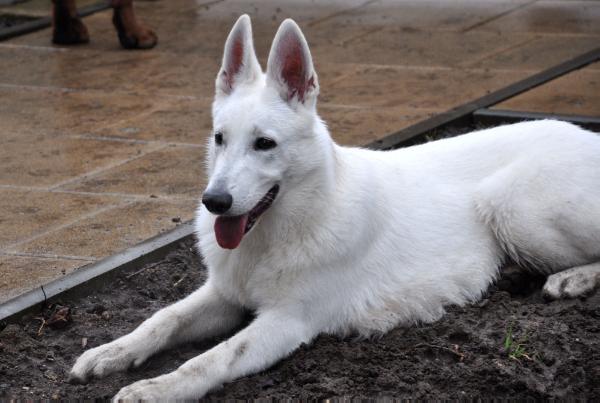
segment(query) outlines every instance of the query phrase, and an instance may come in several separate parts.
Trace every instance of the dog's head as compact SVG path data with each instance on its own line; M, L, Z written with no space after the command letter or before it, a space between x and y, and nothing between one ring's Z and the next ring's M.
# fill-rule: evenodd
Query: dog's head
M216 80L216 93L213 105L213 132L209 140L207 162L209 183L203 195L202 202L209 211L216 215L215 232L220 247L232 249L237 247L246 233L251 230L256 221L278 200L295 181L299 181L318 166L322 138L315 126L324 127L316 113L316 104L319 87L310 52L306 40L295 22L289 19L283 22L276 33L268 59L266 73L262 71L254 51L250 19L246 14L237 20L226 41L222 66Z

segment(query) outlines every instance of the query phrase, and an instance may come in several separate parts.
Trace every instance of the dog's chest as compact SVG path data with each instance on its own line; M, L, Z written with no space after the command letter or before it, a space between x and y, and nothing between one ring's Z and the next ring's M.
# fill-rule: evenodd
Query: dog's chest
M283 296L289 294L292 285L290 280L291 274L281 265L275 265L270 257L263 254L229 253L227 254L216 254L207 260L211 281L224 296L234 302L254 310L269 305L277 304L278 300Z

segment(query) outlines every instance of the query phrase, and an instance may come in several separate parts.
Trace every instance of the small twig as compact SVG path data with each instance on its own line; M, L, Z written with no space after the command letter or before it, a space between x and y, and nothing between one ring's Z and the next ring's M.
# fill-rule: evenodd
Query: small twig
M522 357L523 357L530 361L533 361L533 359L530 355L526 353L522 353Z
M126 276L127 279L129 279L141 273L146 270L153 268L163 262L156 262L141 269L133 273Z
M187 274L186 274L179 279L179 280L174 283L174 285L175 287L179 285L185 278L186 280Z
M37 336L41 338L42 332L46 324L46 320L44 318L40 317L38 317L34 318L41 321L41 324L37 332Z
M458 345L454 344L454 349L449 348L444 346L435 345L426 343L419 343L413 347L415 349L422 346L429 347L431 348L444 350L449 352L455 355L460 358L460 362L461 361L465 358L465 354L460 352L458 349Z
M520 361L521 358L524 358L529 361L534 361L534 359L527 353L520 352L517 357L517 355L511 353L508 357L514 360L519 361Z

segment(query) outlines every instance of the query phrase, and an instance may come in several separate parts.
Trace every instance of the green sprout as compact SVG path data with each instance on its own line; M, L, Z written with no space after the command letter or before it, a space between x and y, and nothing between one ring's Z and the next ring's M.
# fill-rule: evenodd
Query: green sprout
M533 354L526 351L527 336L526 334L518 340L514 339L513 327L511 323L508 329L503 343L505 351L507 352L509 358L519 361L519 360L524 359L531 361L535 359L537 354L534 352Z

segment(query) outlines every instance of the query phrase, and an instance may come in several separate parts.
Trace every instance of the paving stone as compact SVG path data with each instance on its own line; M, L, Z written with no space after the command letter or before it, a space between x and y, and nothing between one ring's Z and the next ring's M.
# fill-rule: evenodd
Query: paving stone
M2 121L0 128L0 135L4 138L12 138L34 134L38 139L45 138L57 138L61 135L81 135L89 133L100 127L109 127L123 119L140 116L151 110L156 101L143 97L122 94L116 95L96 91L78 92L64 91L56 89L33 88L5 84L0 80L0 114Z
M208 133L212 130L211 101L203 99L169 99L146 114L122 120L110 126L97 128L93 133L97 135L134 140L142 140L196 144L205 144Z
M15 189L0 187L0 222L2 229L0 233L0 251L13 244L52 230L78 220L86 216L100 211L104 208L119 205L119 199L108 196L82 195L32 190Z
M600 63L596 63L592 68L585 68L575 71L494 106L495 109L504 109L531 112L535 112L555 114L567 114L600 117L600 71L598 67Z
M2 136L3 144L0 150L0 185L50 187L59 185L65 181L119 164L137 157L157 148L155 145L129 142L65 137L67 136L53 136L42 132L34 133L22 132L17 134L11 133Z
M321 23L332 24L341 23L362 26L390 26L399 27L408 30L444 31L464 32L511 11L527 5L532 0L499 0L491 1L469 0L460 0L448 2L442 2L435 0L417 0L407 1L385 0L370 2L363 7L338 15L334 18L329 18Z
M366 66L358 66L353 73L338 81L328 89L327 94L322 98L325 102L350 105L437 109L447 110L474 99L526 77L528 73L517 71L513 72L507 71L426 68L403 68L388 66Z
M128 194L148 197L152 195L161 196L176 196L190 198L199 198L206 182L205 175L203 171L204 161L204 149L199 147L170 146L147 154L142 157L77 182L62 186L58 189L73 191Z
M600 35L596 36L590 36L586 35L578 36L555 36L531 34L525 42L485 55L480 59L465 63L465 67L518 70L528 70L532 72L547 69L598 47L600 43Z
M142 202L135 202L105 211L100 214L82 220L19 246L16 252L23 252L33 254L63 255L75 253L79 256L90 258L102 258L118 252L158 234L176 227L178 219L184 222L193 218L193 213L197 205L197 201L189 200L173 201L159 198L152 201Z
M521 8L511 13L489 22L481 27L482 30L489 30L507 32L522 32L550 34L600 34L600 3L596 1L544 1L535 2L527 7Z
M323 58L334 57L338 60L347 63L365 63L381 65L460 67L495 54L504 52L530 40L534 36L525 34L504 34L492 32L470 32L466 33L435 31L412 30L395 26L372 30L362 35L353 36L349 35L336 41L318 41L313 50L314 57L318 60ZM335 31L337 27L330 27L330 31ZM518 65L513 68L522 68Z
M335 141L341 145L362 146L370 142L388 135L441 112L441 110L414 109L404 108L393 108L389 107L381 108L344 107L336 106L329 106L325 104L319 107L320 116L324 119Z
M37 257L6 255L0 255L0 304L10 299L30 290L43 285L90 263L90 261L78 259L45 258Z

